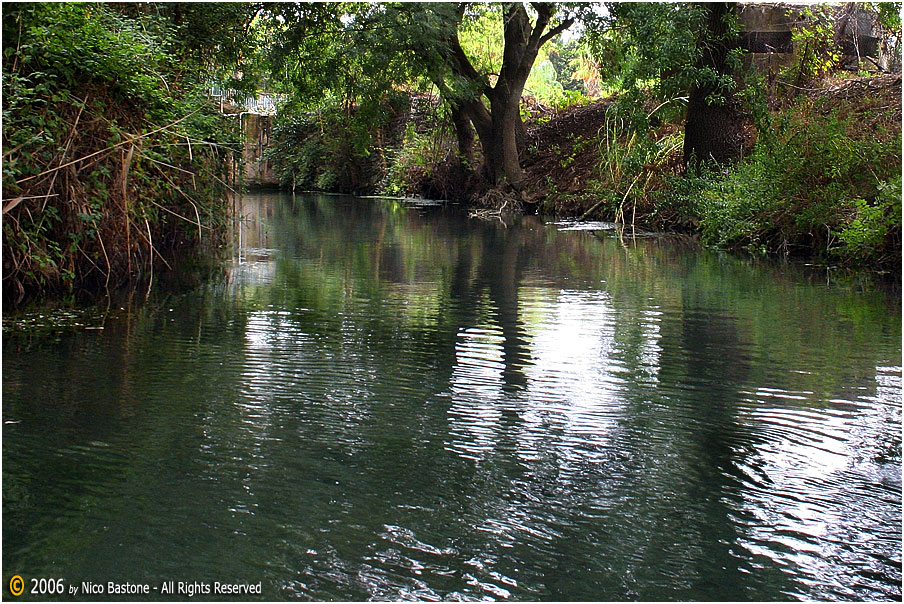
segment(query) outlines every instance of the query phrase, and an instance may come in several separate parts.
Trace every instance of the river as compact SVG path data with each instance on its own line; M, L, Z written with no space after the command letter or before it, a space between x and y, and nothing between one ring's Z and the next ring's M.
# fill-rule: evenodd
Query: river
M593 229L531 217L504 222L470 220L454 207L335 196L260 194L246 196L240 253L210 280L177 289L155 286L144 301L22 311L3 316L3 576L63 578L68 586L88 581L148 583L157 599L162 582L262 584L262 599L779 600L901 600L901 297L884 290L826 280L826 270L762 263L704 251L670 237L621 238L602 224Z

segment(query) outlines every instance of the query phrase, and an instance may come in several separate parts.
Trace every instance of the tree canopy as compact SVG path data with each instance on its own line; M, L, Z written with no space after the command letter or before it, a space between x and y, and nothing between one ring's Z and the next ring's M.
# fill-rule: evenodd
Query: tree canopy
M285 74L299 97L325 91L364 104L384 100L389 91L400 85L423 89L433 85L448 107L458 135L460 157L466 166L473 165L475 131L483 152L485 177L493 184L507 183L516 188L521 179L518 144L523 128L519 111L521 95L542 46L579 21L588 25L601 17L588 4L538 3L477 4L473 3L392 3L370 4L274 5L267 8L282 25L273 51L275 69ZM495 29L485 27L493 22Z

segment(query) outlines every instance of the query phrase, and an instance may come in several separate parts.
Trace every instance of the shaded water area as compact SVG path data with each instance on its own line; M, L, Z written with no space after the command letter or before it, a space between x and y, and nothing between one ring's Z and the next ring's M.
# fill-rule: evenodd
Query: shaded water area
M348 197L259 195L246 198L241 254L217 279L183 291L152 290L146 303L5 316L3 343L3 580L13 573L88 581L262 581L263 598L367 599L740 600L856 599L901 600L901 294L827 284L821 275L787 266L764 266L654 237L621 241L613 232L590 232L529 217L507 225L469 220L454 208Z

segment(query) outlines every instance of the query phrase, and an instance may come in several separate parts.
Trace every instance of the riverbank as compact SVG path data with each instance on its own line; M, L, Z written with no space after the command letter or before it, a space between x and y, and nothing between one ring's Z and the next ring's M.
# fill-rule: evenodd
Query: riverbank
M810 89L782 97L773 92L768 101L772 107L761 124L749 123L744 157L736 165L685 170L682 160L683 135L681 123L664 122L649 131L649 139L641 142L614 117L614 98L531 116L523 161L525 180L521 197L536 205L536 211L559 216L608 220L647 229L683 232L697 237L704 245L740 252L789 257L817 257L824 261L881 272L899 273L901 264L901 74L827 80Z
M702 166L685 170L682 161L682 135L680 123L664 123L652 130L646 148L615 122L609 101L574 107L534 122L524 157L525 197L537 203L539 211L556 215L610 220L656 230L676 230L698 236L705 245L738 251L787 256L818 256L850 266L889 271L901 269L901 78L899 74L831 81L788 100L777 102L761 125L749 124L744 157L736 164L719 168Z
M190 258L195 250L215 250L227 243L232 214L229 182L238 162L233 156L241 141L236 121L220 114L207 97L201 80L205 64L187 54L200 53L211 40L194 40L182 28L182 20L195 20L191 10L147 10L140 7L96 5L4 5L3 152L3 301L15 303L27 297L70 295L82 290L107 292L120 286L152 282L158 273ZM231 10L240 18L242 6L219 9L221 19Z
M443 119L441 108L418 96L409 106L392 105L392 118L373 127L364 147L351 120L328 119L316 114L276 130L278 142L270 157L281 168L284 184L293 183L304 189L362 194L379 193L451 199L493 211L501 209L563 217L612 221L645 229L682 232L698 238L704 245L739 252L788 257L810 257L845 266L894 273L901 268L901 74L824 80L805 91L775 84L760 102L764 109L755 121L750 115L743 158L733 165L718 167L702 165L686 170L683 161L683 126L680 115L657 122L644 134L628 128L617 110L615 97L555 110L532 102L526 106L521 158L524 177L517 195L512 190L490 189L455 154L454 130ZM658 103L650 98L649 111L656 112Z

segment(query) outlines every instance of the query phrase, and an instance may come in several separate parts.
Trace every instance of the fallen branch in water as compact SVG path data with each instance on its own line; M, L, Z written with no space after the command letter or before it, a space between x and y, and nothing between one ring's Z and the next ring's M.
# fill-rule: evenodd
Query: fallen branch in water
M521 211L521 203L517 196L497 188L490 190L481 197L477 199L476 204L482 206L482 209L474 209L469 212L469 218L474 218L484 220L489 220L498 219L505 225L503 217L510 205L509 213L516 213Z

